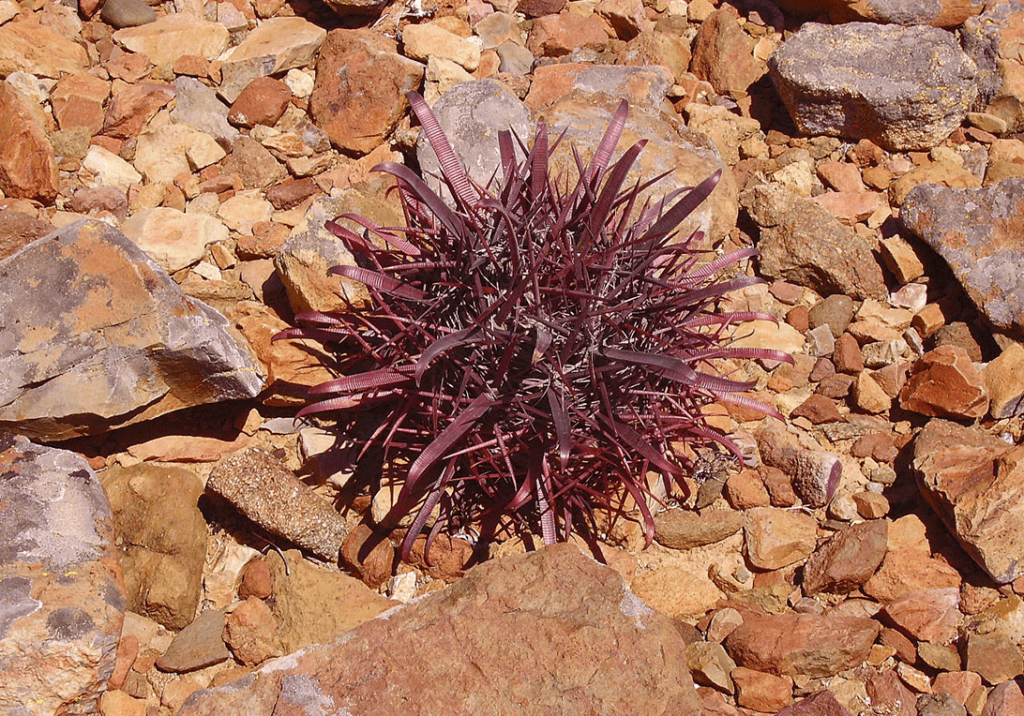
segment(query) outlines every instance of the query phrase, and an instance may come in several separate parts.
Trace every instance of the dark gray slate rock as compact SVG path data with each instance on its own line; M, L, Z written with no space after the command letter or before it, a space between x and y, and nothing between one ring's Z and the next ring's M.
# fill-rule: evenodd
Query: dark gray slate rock
M1012 178L992 186L978 189L952 189L933 184L919 184L908 195L900 211L900 222L923 240L947 262L972 301L994 326L1022 337L1024 333L1024 243L1020 240L1024 232L1024 179Z
M142 0L106 0L101 11L101 19L108 24L116 28L133 27L155 22L156 16L153 10Z
M182 468L142 463L128 468L110 467L100 475L111 504L130 611L149 617L172 630L180 630L193 621L202 591L202 572L206 554L208 535L207 525L198 507L198 500L203 491L203 483L196 475Z
M934 27L848 23L837 26L808 23L778 47L768 60L770 74L797 128L805 134L824 134L858 139L867 138L891 150L926 149L938 145L960 125L977 97L976 64L960 49L954 35Z
M232 142L239 136L239 132L227 122L228 106L221 101L213 90L192 77L180 76L174 80L175 93L175 106L169 115L175 123L184 124L210 135L217 139L223 139Z
M102 222L83 219L30 244L0 263L0 418L0 427L49 442L106 431L185 407L257 396L265 381L255 360L230 332L227 320L212 308L185 295L173 280L121 232Z
M117 562L110 508L97 478L83 457L68 451L36 445L24 438L0 435L0 675L0 713L25 715L98 713L96 702L112 673L125 610L124 588Z
M187 672L213 665L228 660L231 655L222 637L225 624L225 614L218 610L209 609L204 611L174 637L164 654L157 659L156 666L163 671L176 672Z
M229 713L268 716L273 713L347 713L354 716L452 714L471 713L478 716L600 713L604 716L696 716L703 711L686 664L685 641L670 619L650 609L628 590L619 574L583 555L575 545L560 544L535 552L487 562L450 587L364 623L331 644L315 646L271 662L254 674L223 687L196 692L184 704L177 716L211 716Z

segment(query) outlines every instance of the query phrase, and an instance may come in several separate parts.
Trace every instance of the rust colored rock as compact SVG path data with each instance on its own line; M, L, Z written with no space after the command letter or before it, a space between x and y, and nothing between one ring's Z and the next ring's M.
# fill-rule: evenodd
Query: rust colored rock
M913 446L913 466L921 492L965 550L996 582L1003 584L1011 582L1024 573L1024 500L1024 447L1008 445L998 438L948 421L932 419L918 435Z
M292 96L291 89L283 81L269 77L261 77L250 81L229 108L228 119L232 124L247 127L262 125L272 126L278 121L288 106Z
M0 210L0 261L15 253L22 248L33 241L53 231L54 227L48 222L19 211L7 209L9 210Z
M958 607L960 602L959 588L948 588L919 590L906 593L886 606L885 613L889 620L904 632L916 640L940 644L949 643L957 637L957 630L960 614Z
M564 8L566 4L566 0L520 0L516 7L516 12L521 12L529 18L538 18L547 15L559 14Z
M56 197L59 185L59 176L53 148L46 134L46 119L40 107L9 84L5 82L0 85L0 188L8 197L30 199L49 205Z
M755 60L752 54L752 40L739 26L735 9L729 7L714 11L700 26L694 44L689 70L699 78L708 81L718 93L739 97L745 96L749 87L767 72L766 65Z
M341 554L344 564L358 575L360 579L370 587L376 589L386 582L392 575L395 564L395 551L387 537L374 538L373 530L365 524L360 524L351 531L344 541Z
M437 537L431 545L428 554L426 550L426 536L422 535L415 540L410 551L409 562L434 578L450 583L462 577L467 569L478 561L474 548L468 541L443 534Z
M985 415L990 404L986 386L964 349L954 345L943 345L925 354L913 364L907 381L900 393L900 404L904 409L935 417L962 418L978 418Z
M777 716L852 716L849 710L842 706L830 691L821 691L786 708L779 712Z
M834 400L819 394L812 394L800 405L795 408L790 414L790 418L805 417L814 425L830 422L837 422L843 419Z
M727 637L724 643L729 654L741 666L778 675L797 675L813 677L826 677L859 665L867 660L871 647L881 628L875 620L856 617L832 617L804 614L787 614L745 618L743 623Z
M105 113L104 105L110 93L110 83L93 76L85 74L74 74L65 76L59 80L50 95L54 116L61 130L65 130L74 127L86 127L92 135L98 134L102 127Z
M605 32L601 23L595 16L585 17L569 11L554 15L549 15L538 18L531 29L526 46L536 57L560 57L568 54L578 47L601 51L608 45L608 36Z
M315 646L264 667L255 677L227 688L196 692L179 712L180 716L210 716L243 711L251 716L268 716L286 700L297 708L330 702L365 716L401 713L411 716L445 713L514 713L522 716L599 712L608 716L654 716L666 713L666 703L677 716L699 716L703 709L685 663L685 641L670 619L650 609L629 591L618 574L581 553L573 544L560 544L532 553L491 561L475 568L454 585L359 626L334 644ZM637 690L638 683L658 684L656 691Z
M241 581L238 591L238 596L243 599L250 597L256 597L262 599L269 597L272 593L271 573L267 561L262 557L254 557L243 569Z
M268 189L266 196L268 201L278 210L288 210L294 208L311 197L321 193L320 189L312 178L307 177L302 179L288 179Z
M832 359L838 372L856 375L864 369L863 356L859 345L854 337L848 333L844 333L837 338Z
M223 632L223 639L238 661L248 666L257 665L272 657L281 655L281 649L274 637L278 624L269 606L259 598L252 595L226 617Z
M817 533L817 524L813 517L802 513L769 507L757 507L748 511L745 527L745 539L747 555L751 563L760 569L771 570L779 569L806 558L815 548Z
M790 704L792 698L792 679L749 669L744 667L737 667L730 673L736 688L736 700L738 705L759 712L776 712Z
M875 572L882 563L887 547L888 523L884 520L870 520L845 528L836 534L820 547L808 558L804 568L803 590L806 595L813 595L823 591L840 594L847 593L863 585Z
M314 87L310 100L310 113L316 125L325 131L334 146L343 151L363 155L380 145L396 126L408 106L405 94L419 86L424 75L424 65L399 55L395 41L370 31L337 29L330 32L320 50Z
M895 716L917 716L917 711L914 705L917 697L904 685L895 671L891 669L882 671L870 674L866 682L866 691L873 705L878 705L882 708L886 708ZM916 657L911 653L911 662Z
M103 135L122 139L136 137L154 115L174 98L175 90L173 86L154 82L142 82L126 88L114 96L108 105L102 128Z
M1020 650L1008 636L997 633L991 634L970 634L967 639L964 657L965 669L979 674L987 684L994 685L1002 683L1020 676L1024 673L1024 659Z
M864 592L881 602L890 602L911 591L930 588L959 587L962 580L958 572L943 561L932 558L927 552L911 548L893 548L886 553L881 566L876 572L864 585Z

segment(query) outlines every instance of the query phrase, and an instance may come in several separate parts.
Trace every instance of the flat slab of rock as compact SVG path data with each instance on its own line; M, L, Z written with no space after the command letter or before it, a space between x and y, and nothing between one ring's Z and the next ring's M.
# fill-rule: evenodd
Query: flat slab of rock
M271 662L254 674L224 687L195 692L178 712L179 716L209 716L241 712L255 716L317 708L359 716L469 713L486 716L515 713L524 716L560 713L599 713L605 716L697 716L703 710L686 665L685 642L669 618L653 611L627 589L619 574L585 556L574 545L560 544L540 551L488 562L475 568L453 586L371 620L328 645L318 645Z
M198 19L186 13L162 16L153 23L118 30L113 36L114 41L130 51L145 54L154 65L172 64L182 55L196 55L209 59L214 59L228 48L229 31L223 24Z
M0 660L3 676L0 680L0 711L36 716L64 713L97 713L96 703L113 671L125 606L124 586L117 561L110 507L97 477L82 457L69 451L36 445L23 437L0 436Z
M834 26L808 23L778 47L768 60L771 77L798 129L805 134L823 134L859 139L866 138L890 150L927 149L938 145L961 124L978 94L975 63L960 49L955 36L941 29L922 26L908 27L855 22Z
M996 326L1024 337L1024 247L1020 239L1024 229L1024 179L1012 178L988 187L977 189L951 189L932 184L920 184L909 193L900 210L900 222L924 241L944 259L979 310Z
M0 427L50 441L98 433L186 407L257 396L264 383L257 363L230 333L228 321L212 308L183 294L173 280L122 233L101 222L83 219L29 245L0 264L0 397Z
M1024 447L1009 445L998 438L945 420L932 419L915 439L913 467L923 495L967 553L998 583L1005 584L1024 574Z
M280 74L292 69L311 65L327 35L324 29L300 17L275 17L263 21L223 60L221 85L217 92L229 102L233 102L249 82L258 77Z

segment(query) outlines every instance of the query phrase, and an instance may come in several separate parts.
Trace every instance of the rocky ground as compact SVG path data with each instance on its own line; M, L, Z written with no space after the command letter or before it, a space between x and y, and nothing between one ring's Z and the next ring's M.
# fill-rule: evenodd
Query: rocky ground
M372 0L82 1L0 0L0 525L0 710L8 714L663 714L831 716L1018 716L1024 713L1024 424L1024 2L940 0L930 3L769 0L516 0L391 3ZM400 221L397 204L371 166L387 159L433 167L403 94L422 91L475 178L485 182L497 165L496 132L511 125L526 139L540 117L585 153L593 149L620 98L631 102L624 143L648 139L636 176L669 172L658 191L692 185L723 166L724 180L691 222L718 252L754 243L762 255L746 269L768 280L729 298L731 308L767 311L781 320L756 322L736 342L789 350L795 364L721 365L757 381L756 397L788 416L785 426L738 405L709 405L710 421L733 435L750 460L743 469L725 461L693 476L689 495L667 493L649 549L637 522L620 521L608 532L601 566L570 545L528 553L522 539L476 545L470 536L438 539L428 566L418 544L410 564L400 564L386 539L367 555L360 551L388 513L393 487L358 474L326 424L291 420L308 387L330 377L314 344L269 340L299 311L367 300L358 284L326 276L326 267L353 260L322 224L351 211L388 225Z

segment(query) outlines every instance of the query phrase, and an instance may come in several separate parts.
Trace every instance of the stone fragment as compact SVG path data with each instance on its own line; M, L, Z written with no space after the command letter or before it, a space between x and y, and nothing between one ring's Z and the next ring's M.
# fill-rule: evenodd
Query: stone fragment
M779 569L804 559L815 550L817 534L817 524L813 517L802 513L770 507L758 507L747 511L744 529L746 550L749 561L756 567L767 570Z
M842 705L830 691L824 690L802 700L778 712L777 716L852 716L851 712Z
M723 106L710 106L692 102L683 108L688 120L687 126L694 131L707 135L712 141L727 164L731 166L739 163L741 148L751 143L764 142L758 121L752 118L739 116Z
M827 677L861 664L867 660L872 645L880 630L880 625L875 621L867 618L785 614L769 616L750 616L725 639L724 646L739 665L781 676Z
M232 142L238 137L238 131L228 123L228 107L217 97L215 92L201 82L190 77L179 77L174 80L175 104L169 115L174 123L186 125L211 137Z
M915 704L916 699L914 693L904 685L896 671L890 668L869 675L866 681L866 693L871 702L872 706L879 710L884 709L897 716L908 716L916 713ZM913 660L913 649L911 648L909 658Z
M1018 239L1024 228L1024 179L1014 178L980 189L948 189L929 184L921 184L909 193L900 211L900 222L922 239L944 259L979 310L997 327L1024 337L1024 253Z
M433 57L451 61L471 72L477 69L480 63L481 50L480 45L447 30L433 22L419 24L411 24L402 31L403 52L405 56L417 61L426 62L428 58Z
M281 462L262 449L251 448L220 461L211 474L206 488L224 498L243 514L258 525L331 563L338 561L341 545L348 531L346 523L332 506L295 477Z
M1024 694L1016 681L1008 680L995 685L988 695L981 716L1013 716L1024 711Z
M597 65L582 63L561 63L538 66L534 72L530 90L523 102L530 110L538 111L548 107L572 92L579 91L588 93L601 92L628 100L631 104L642 104L652 108L660 106L672 84L672 78L660 67L636 67ZM519 134L522 139L533 136L534 126L528 119L524 127L528 134ZM517 110L516 115L520 115L522 110Z
M339 704L366 716L401 713L417 716L433 713L478 712L540 714L599 711L610 716L663 714L667 702L678 716L698 716L703 710L686 665L684 640L668 618L650 609L627 589L619 575L582 554L573 544L560 544L536 552L490 561L477 567L452 586L365 623L334 644L318 646L262 667L258 675L229 687L196 693L179 712L179 716L199 716L244 711L252 716L269 716L284 697L301 709L311 704ZM658 694L637 692L636 683L658 683ZM611 652L618 654L615 669L604 667ZM399 639L404 648L391 647ZM465 654L474 654L470 665Z
M1024 510L1018 497L1024 487L1024 448L1012 446L997 438L948 421L932 419L915 439L913 468L923 495L964 549L996 582L1003 584L1011 582L1021 575L1024 564Z
M892 400L869 372L862 372L858 374L852 390L852 395L855 406L861 411L869 414L876 415L888 412L892 406Z
M932 3L909 3L896 0L824 0L820 3L834 23L865 21L879 23L889 23L901 25L928 25L941 28L956 28L967 20L980 14L984 8L984 4L971 0L942 0Z
M91 178L84 172L79 176L87 186L97 187L104 186L114 188L123 193L127 193L133 185L142 183L142 175L121 157L98 145L91 145L82 161L82 167L92 174Z
M793 120L802 133L868 139L890 150L927 149L938 145L961 123L977 97L976 64L961 51L954 36L940 29L920 26L908 27L855 22L834 26L807 23L777 48L768 61L771 76ZM902 100L909 95L919 99L911 106ZM888 61L893 52L901 58L899 63Z
M737 667L731 673L736 689L736 701L738 705L759 712L771 713L779 711L791 703L792 699L793 682L791 678L779 676L742 667Z
M53 231L54 227L49 222L26 213L11 209L0 209L0 261L15 253L25 246Z
M737 98L745 96L749 87L766 73L765 64L757 61L752 55L753 41L740 27L735 11L730 7L716 10L701 24L694 41L690 69L698 78L708 81L718 93L730 95Z
M325 131L333 145L343 151L366 154L384 142L409 106L404 94L420 86L424 72L423 65L398 54L396 44L388 38L367 30L347 30L339 29L329 33L317 60L316 80L310 100L310 114L317 126Z
M134 163L135 168L142 173L148 182L170 184L181 174L188 174L208 166L222 159L226 153L211 136L181 124L169 124L146 130L138 138Z
M771 503L769 494L760 476L757 471L748 469L741 471L730 476L723 490L726 499L734 510L741 511L756 507L768 507Z
M741 200L756 222L763 228L759 245L761 251L760 270L768 279L783 280L813 289L821 295L842 294L857 299L871 298L884 299L887 295L882 272L867 241L855 232L839 223L827 210L810 201L795 196L779 185L763 185L745 193Z
M802 403L791 411L790 418L804 417L815 425L824 423L841 421L842 417L835 402L827 397L817 394L812 394Z
M281 74L293 69L311 66L327 36L324 29L301 17L274 17L261 22L227 57L223 58L221 68L222 80L218 92L228 103L233 103L241 92L250 82L258 77Z
M179 58L185 55L195 55L210 59L217 58L228 46L229 30L220 23L206 21L186 13L177 13L164 16L149 24L119 30L113 34L113 40L127 50L145 55L154 65L171 65Z
M0 522L0 661L4 665L0 686L0 709L26 714L95 713L97 701L112 673L125 610L124 583L117 565L110 508L97 477L84 458L70 451L37 445L20 436L0 435L0 503L3 507Z
M133 215L121 225L125 235L129 238L166 271L175 272L198 262L204 254L209 244L227 240L229 236L228 229L216 218L196 213L187 213L164 207L145 209Z
M847 593L863 585L875 572L881 564L886 552L888 535L888 523L884 520L870 520L844 528L815 550L808 558L804 568L803 592L807 595L813 595L823 591L840 594Z
M734 685L730 675L737 668L735 663L728 655L720 643L703 641L697 641L687 645L686 650L687 664L694 679L695 683L716 688L726 693L733 693Z
M742 529L744 520L741 513L729 510L706 510L702 512L695 512L687 510L666 510L655 515L655 539L662 545L676 549L686 550L722 541Z
M0 84L0 191L9 197L35 200L45 204L51 203L56 197L59 186L59 176L53 147L46 134L46 118L38 105L26 97L6 81Z
M0 262L0 324L5 325L0 370L0 427L48 440L58 440L105 431L185 407L257 396L263 385L257 364L229 333L226 319L204 304L185 296L165 272L122 233L101 222L83 220L67 226Z
M174 637L166 651L156 661L156 667L163 671L179 673L193 671L225 661L231 657L222 637L225 623L225 614L219 610L207 609L194 619L189 621Z
M14 72L23 71L39 77L58 79L64 74L83 73L91 67L85 47L51 28L33 21L18 21L0 25L0 77L6 77Z
M266 222L270 220L273 208L271 204L260 196L254 189L236 194L235 196L221 203L217 211L217 215L229 229L244 235L252 235L254 224L261 222Z
M223 639L237 660L248 666L257 665L272 657L282 655L274 635L278 624L269 606L259 598L251 596L227 616L224 626Z
M258 142L249 137L239 136L232 145L231 152L221 165L225 172L238 175L246 188L266 189L288 176L288 171L274 157L271 153Z
M960 617L959 607L960 599L959 589L951 587L947 588L918 590L909 592L886 605L884 612L890 621L915 640L944 644L948 643L956 638Z
M182 629L194 619L202 589L202 569L206 554L207 534L205 522L197 504L203 488L201 481L192 473L181 468L139 464L128 468L112 467L102 473L103 486L109 496L119 539L120 561L125 577L129 609L151 618L170 629Z
M935 417L960 418L977 418L985 415L989 407L989 399L985 385L965 350L958 346L944 345L926 353L912 365L908 379L900 393L900 404L904 409Z
M101 19L106 23L118 29L133 27L155 22L157 18L153 10L142 0L105 0L100 15Z
M981 376L991 400L990 413L993 418L1000 419L1012 417L1024 414L1024 345L1014 342L1008 345L998 357L988 363L982 371Z
M102 127L105 114L104 105L110 93L110 84L97 77L87 74L81 73L66 75L59 80L49 95L54 116L60 129L65 130L75 127L86 127L92 135L98 134Z
M584 17L570 11L565 11L558 14L551 14L540 17L534 22L527 39L526 48L536 57L560 57L568 54L577 48L601 51L607 46L609 38L597 16Z
M877 600L884 603L890 602L911 591L934 588L959 587L961 582L960 574L945 562L931 557L927 552L919 549L894 545L890 536L890 545L881 566L876 572L863 586L863 591Z
M907 284L921 277L926 272L923 263L912 245L905 239L897 235L882 240L880 246L881 254L886 265L901 284Z
M109 213L123 221L128 208L127 198L123 192L113 187L106 186L104 187L79 189L65 205L66 209L80 214L87 215L103 212Z
M292 92L288 85L281 81L270 77L261 77L253 80L247 85L232 104L226 119L236 125L250 127L260 124L272 126L280 119L291 100Z
M175 90L173 86L154 82L141 82L130 86L115 94L108 105L102 129L104 135L121 139L126 139L137 136L157 112L175 97Z
M974 633L967 636L964 658L966 670L979 674L988 685L996 685L1016 678L1024 673L1024 659L1019 648L1006 635L996 634L980 634Z
M762 459L766 465L777 468L790 475L794 492L810 507L815 509L827 505L833 498L842 478L842 464L836 455L823 451L804 448L784 429L769 423L758 430L756 436Z

